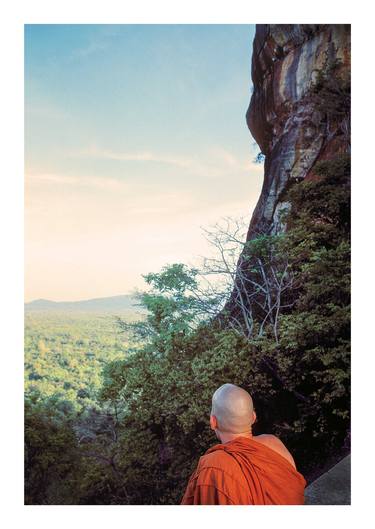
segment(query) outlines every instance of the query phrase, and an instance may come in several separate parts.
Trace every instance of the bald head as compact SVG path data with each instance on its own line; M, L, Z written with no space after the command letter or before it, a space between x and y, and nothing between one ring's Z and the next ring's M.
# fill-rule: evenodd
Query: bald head
M215 392L212 399L212 406L211 415L216 416L218 431L234 434L249 432L254 419L254 412L252 399L248 392L236 385L227 383L218 388Z

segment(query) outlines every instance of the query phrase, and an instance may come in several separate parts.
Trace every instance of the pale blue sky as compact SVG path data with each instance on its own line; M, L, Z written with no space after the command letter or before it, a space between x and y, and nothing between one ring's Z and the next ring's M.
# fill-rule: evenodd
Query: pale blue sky
M190 262L207 250L199 228L224 216L250 216L259 194L262 180L262 167L252 162L258 150L246 126L245 115L251 95L251 55L255 26L246 25L30 25L25 27L25 113L26 217L26 298L79 299L125 293L142 286L141 274L157 270L166 263L177 261Z

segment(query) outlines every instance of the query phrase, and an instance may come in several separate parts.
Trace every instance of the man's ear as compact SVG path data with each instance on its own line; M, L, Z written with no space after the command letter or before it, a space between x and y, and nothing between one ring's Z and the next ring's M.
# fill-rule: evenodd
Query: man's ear
M255 410L253 412L253 416L252 425L255 423L257 418Z
M217 429L218 425L216 416L212 415L210 415L210 426L212 430L213 430Z

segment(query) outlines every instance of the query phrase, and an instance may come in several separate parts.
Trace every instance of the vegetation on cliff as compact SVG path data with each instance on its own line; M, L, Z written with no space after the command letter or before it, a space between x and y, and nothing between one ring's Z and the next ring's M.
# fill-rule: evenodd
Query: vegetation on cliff
M316 179L292 184L284 196L291 206L284 219L289 230L277 236L262 235L246 244L241 271L243 280L254 286L249 299L239 296L222 310L223 291L206 292L203 298L197 271L177 263L145 277L151 289L140 298L148 313L144 321L129 325L119 320L119 329L136 334L139 347L106 365L97 403L74 412L63 397L47 398L40 394L28 395L26 409L26 502L42 504L61 503L97 504L170 504L179 503L188 478L199 457L216 440L208 425L212 392L222 383L231 382L246 388L253 396L259 419L253 433L273 433L280 436L294 454L300 472L307 473L344 445L349 431L350 378L350 165L347 155L315 165Z

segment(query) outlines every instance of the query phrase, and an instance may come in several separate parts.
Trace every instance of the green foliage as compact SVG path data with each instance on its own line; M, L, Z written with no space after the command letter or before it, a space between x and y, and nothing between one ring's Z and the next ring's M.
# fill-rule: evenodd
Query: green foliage
M287 239L292 266L298 276L299 287L296 308L292 313L282 316L280 321L281 331L280 354L290 360L291 364L288 376L291 386L296 390L309 396L309 402L300 403L295 423L300 433L299 438L288 436L290 443L308 469L342 446L349 431L350 387L350 159L345 155L334 160L322 162L316 166L316 173L320 176L319 180L301 183L290 190L291 211L289 215Z
M37 391L46 396L51 396L57 393L74 404L77 410L96 403L96 396L101 386L101 372L107 362L124 356L124 352L133 346L129 337L123 334L115 325L115 318L107 314L100 314L34 311L25 313L25 393Z
M136 339L149 342L154 355L163 354L168 351L174 351L181 340L195 329L201 319L199 305L193 293L197 286L197 269L189 268L182 264L176 263L163 268L159 274L151 273L144 276L146 283L151 287L150 291L138 294L139 303L148 311L144 320L129 324L118 319L118 322L123 330L132 332Z
M126 347L127 354L111 355L102 355L103 378L100 392L91 393L86 372L80 371L77 379L69 377L69 370L75 354L61 354L74 338L65 330L55 344L46 333L36 332L32 337L34 356L27 356L27 374L37 378L27 381L29 393L35 385L43 389L43 376L56 377L48 392L60 391L60 397L28 400L26 418L27 503L134 504L174 504L180 502L188 478L201 454L216 441L208 421L213 391L224 382L232 382L248 390L253 396L259 420L254 433L274 433L282 438L293 453L302 472L306 473L342 447L349 430L350 375L350 165L346 156L316 165L317 180L297 183L289 188L285 197L292 205L285 219L289 230L282 236L262 236L246 245L244 260L246 272L257 282L262 273L257 260L273 266L277 276L279 262L293 278L293 285L279 314L277 340L274 331L275 322L267 321L262 334L251 337L227 327L225 317L212 320L203 317L194 293L197 283L197 271L180 264L171 265L144 277L151 290L139 296L148 313L144 319L131 325L119 319L118 338L126 337L118 351ZM87 336L81 334L74 337L76 349L87 346ZM50 372L51 350L58 352L58 363ZM129 343L128 335L120 332L130 330L137 336L138 343ZM73 410L66 402L72 390L72 403L79 401ZM260 310L255 316L258 328L263 317ZM101 348L99 336L96 347Z
M319 112L321 116L321 122L325 123L326 135L328 142L340 134L350 149L350 142L351 90L350 69L344 66L343 61L339 58L332 59L327 52L324 68L315 71L315 78L310 89L305 95L305 104L311 104L315 111Z
M152 275L156 287L147 300L154 332L148 346L121 363L112 364L104 384L102 398L116 400L118 406L125 411L123 426L126 440L136 435L139 443L136 454L120 449L124 479L128 490L137 492L131 500L136 502L175 503L180 500L188 476L199 456L215 440L207 425L212 393L220 384L230 381L248 389L254 397L259 417L258 432L272 432L280 435L294 453L300 469L305 472L320 464L344 443L349 427L349 387L350 375L349 334L350 298L349 187L350 165L346 157L318 164L316 171L320 180L303 182L291 187L288 193L291 208L286 219L288 230L285 235L276 237L263 236L249 243L246 254L254 278L260 271L256 267L256 257L266 262L273 250L272 263L287 257L296 285L291 294L294 304L280 314L279 339L276 343L270 328L259 338L250 340L213 322L204 324L172 341L174 326L164 325L171 315L156 309L168 290L166 269L160 274ZM138 472L133 481L129 481L129 470L147 454L147 480ZM184 300L187 281L181 284L179 299ZM169 347L160 347L159 338ZM178 313L183 319L184 311Z
M261 152L259 152L255 157L253 161L253 162L257 164L261 164L264 163L265 157L265 155Z
M61 504L74 503L77 486L79 455L77 441L72 429L73 407L68 401L60 400L57 396L43 399L39 393L35 392L26 398L25 405L25 504Z
M215 329L207 325L201 325L196 332L185 338L178 344L178 362L169 354L154 356L150 350L139 351L122 362L115 362L107 369L102 394L103 401L116 397L115 405L122 410L121 434L116 446L117 460L128 496L122 498L122 502L139 503L177 504L181 499L187 478L199 456L215 439L208 424L212 393L221 384L230 381L244 385L244 379L248 381L247 388L257 392L272 390L267 374L256 372L257 359L249 362L250 354L249 345L243 338L231 331Z
M326 67L316 71L317 75L311 91L309 95L314 103L314 108L326 115L326 118L332 120L339 120L345 118L350 115L351 88L350 79L347 69L341 70L342 60L337 58L333 61L329 61L327 57Z

